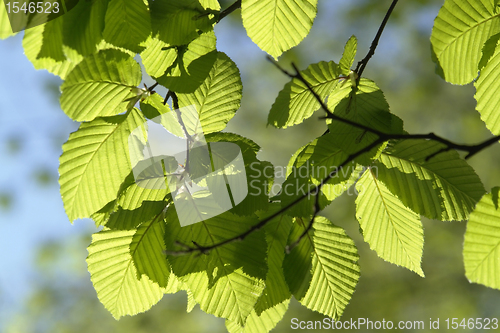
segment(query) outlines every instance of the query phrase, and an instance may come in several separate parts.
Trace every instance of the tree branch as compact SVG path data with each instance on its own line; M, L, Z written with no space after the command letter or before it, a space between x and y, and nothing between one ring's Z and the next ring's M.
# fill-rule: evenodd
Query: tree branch
M285 248L287 252L291 251L294 247L298 245L311 229L315 218L319 212L319 193L324 184L334 177L338 172L342 168L364 153L387 141L397 139L414 139L431 140L439 142L446 146L446 147L429 157L433 157L442 152L453 149L468 152L466 158L469 158L496 142L500 140L500 135L491 138L481 143L474 145L467 145L454 143L433 133L423 134L394 134L384 133L366 126L338 116L332 113L318 94L314 90L304 77L299 73L295 65L292 66L296 69L296 74L291 74L273 62L281 71L293 79L297 79L304 83L315 97L330 118L335 121L339 121L374 134L379 137L370 144L349 156L342 164L323 179L318 185L313 187L303 195L271 215L265 218L242 234L227 239L221 242L206 246L194 243L194 248L180 243L186 249L181 251L166 251L165 253L171 255L183 255L195 252L206 253L215 248L237 241L243 241L247 236L256 231L261 229L273 219L277 217L309 196L315 195L315 203L312 217L307 227L297 240Z
M357 65L355 71L358 75L357 81L358 83L366 66L368 62L375 53L379 41L387 23L395 7L399 0L393 0L393 1L384 18L371 45L368 53Z
M241 0L238 0L234 2L234 3L224 10L220 12L219 16L217 20L217 24L219 22L228 15L230 14L237 9L241 8Z
M338 171L346 166L359 156L371 150L386 141L400 139L410 139L431 140L439 142L445 145L444 148L434 153L426 158L426 161L441 153L452 149L467 152L465 159L469 158L500 140L500 135L493 137L478 144L472 145L459 144L452 142L433 133L423 134L395 134L385 133L356 122L341 117L333 113L328 107L322 98L316 93L311 85L302 75L296 66L292 63L295 73L293 74L285 70L276 62L268 56L268 58L279 70L292 79L298 79L303 83L319 103L326 114L326 118L341 122L376 135L378 137L372 143L347 157L345 161L329 174L317 185L311 188L307 192L279 210L248 229L246 232L211 245L200 245L193 241L194 247L183 244L176 243L186 249L179 251L165 251L166 254L173 255L183 255L195 252L206 254L211 250L236 241L243 241L248 235L265 227L270 221L279 216L309 196L315 195L315 199L313 213L308 225L301 235L285 249L288 254L295 246L297 246L312 228L316 217L321 209L319 203L319 193L324 185L331 179L337 175ZM394 0L388 10L365 58L358 63L355 71L358 75L358 82L368 62L374 54L383 31L389 18L399 0ZM241 1L237 1L232 5L220 14L219 20L241 6Z

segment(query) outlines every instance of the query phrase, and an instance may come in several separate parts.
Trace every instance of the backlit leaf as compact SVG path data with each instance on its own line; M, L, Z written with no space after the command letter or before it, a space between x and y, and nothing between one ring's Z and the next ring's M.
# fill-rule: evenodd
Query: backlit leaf
M62 94L60 100L63 111L71 118L77 121L90 121L98 117L104 117L118 114L127 110L130 106L126 100L137 95L140 91L137 87L141 81L141 72L140 65L129 55L117 50L103 50L96 54L87 57L72 70L61 87Z
M442 144L433 141L413 140L403 140L388 148L380 157L380 162L375 164L378 174L378 179L408 207L415 212L431 219L437 219L445 221L456 220L466 220L476 204L485 192L484 188L479 178L472 168L454 151L442 152L426 162L426 158L443 148Z
M424 273L421 268L421 260L423 252L423 230L419 215L409 209L376 178L376 172L369 168L357 183L356 187L359 194L356 201L356 216L363 231L363 237L377 253L380 257L392 263L408 268L423 277Z
M243 0L241 6L243 24L249 37L263 50L275 58L280 56L284 52L299 44L308 34L313 24L317 11L317 0Z
M141 125L144 121L138 110L134 109L128 114L105 118L99 118L87 123L83 123L77 131L71 134L68 140L63 146L63 153L60 158L60 167L59 167L61 194L66 212L71 221L80 218L88 217L116 198L120 186L125 178L132 171L129 158L128 137L131 130Z
M108 311L117 319L125 315L132 315L149 310L155 304L163 297L163 292L159 285L151 281L146 275L142 275L140 279L137 278L137 272L130 252L135 250L136 245L132 246L132 242L135 230L125 231L108 231L99 232L93 235L93 239L91 244L88 248L89 255L87 259L88 269L90 273L92 282L97 293L98 298Z
M499 197L500 187L492 188L491 193L485 194L478 203L474 211L470 214L470 218L467 224L467 229L465 235L463 255L464 257L465 273L467 277L471 282L480 283L492 288L500 289L500 260L500 204Z
M139 53L143 48L138 45L145 41L151 33L151 26L149 10L143 0L111 0L108 5L105 20L105 27L103 32L103 36L106 41L114 45L128 49Z
M3 0L0 0L0 40L5 39L11 36L12 36L16 34L12 32L12 28L8 17L5 5Z
M500 9L494 5L493 0L446 0L435 20L431 38L433 60L437 66L437 72L447 81L454 84L466 84L472 81L478 75L478 65L481 58L481 51L485 42L493 35L500 32Z
M316 217L312 230L302 240L285 258L283 265L286 280L291 291L297 300L303 305L310 309L321 313L335 320L339 319L351 298L359 278L358 254L355 244L345 233L343 229L335 226L324 217ZM294 242L304 230L309 221L301 219L296 219L288 242Z
M207 77L194 93L188 94L178 94L179 102L180 106L194 106L199 116L199 119L203 129L204 134L221 131L225 128L227 123L234 115L239 108L242 95L242 85L239 71L235 64L228 56L218 51L217 58Z
M498 39L494 49L494 51L489 60L481 70L478 80L474 83L476 90L475 99L477 100L477 104L476 108L481 115L481 119L485 122L486 126L493 134L498 135L500 134L500 111L498 107L500 103L500 83L497 81L500 74L500 47Z
M320 107L320 103L316 99L305 84L295 77L283 87L275 101L270 111L268 118L268 124L280 128L284 128L301 123L308 118ZM299 72L319 96L323 99L332 91L337 84L339 75L342 73L337 63L332 62L321 62L310 65L306 70Z
M182 256L168 256L173 271L186 285L193 293L194 298L202 310L208 313L235 321L240 325L244 325L247 317L252 311L257 300L263 291L267 268L265 260L266 244L263 232L254 232L243 241L230 243L212 250L206 255L199 256L195 253ZM175 242L204 245L208 245L222 241L245 231L258 221L255 217L239 217L227 212L207 220L181 228L175 213L172 209L168 209L167 216L166 245L169 250L175 249L182 250L182 247L174 246Z

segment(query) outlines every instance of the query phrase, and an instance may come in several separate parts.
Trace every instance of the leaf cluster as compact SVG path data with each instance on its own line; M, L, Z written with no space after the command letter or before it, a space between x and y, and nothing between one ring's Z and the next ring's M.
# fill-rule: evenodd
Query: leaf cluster
M499 289L500 210L497 187L487 194L478 176L455 149L468 151L470 156L498 141L497 137L475 146L457 145L435 135L407 135L402 119L392 113L381 89L373 81L361 75L374 51L397 0L392 4L367 56L352 70L357 52L357 38L349 38L340 61L318 62L294 73L279 93L269 112L268 125L281 128L298 125L322 108L328 131L296 151L288 163L286 179L278 196L268 195L274 179L272 163L257 159L259 145L247 138L223 131L240 106L243 86L237 66L226 54L217 50L214 25L239 7L247 35L274 59L298 44L308 35L317 13L317 0L241 0L222 11L217 0L101 0L80 2L65 15L25 31L23 42L26 55L37 69L45 69L62 78L60 106L69 118L82 123L64 145L59 166L61 195L69 220L91 217L102 230L94 234L87 259L88 268L99 299L115 318L148 310L166 294L187 291L189 312L197 303L203 311L224 318L229 332L268 332L285 316L292 295L306 307L338 320L352 296L360 276L357 247L344 230L317 214L350 188L356 192L356 216L365 241L383 259L424 276L421 266L424 238L421 216L442 221L469 220L463 249L466 274L471 281ZM198 126L192 117L198 118L208 148L222 143L236 145L241 152L247 184L238 184L251 190L245 198L223 213L205 219L199 211L188 212L202 217L199 223L183 226L174 198L187 186L173 181L179 165L196 175L198 165L210 164L194 153L183 165L164 159L138 176L133 172L138 163L130 150L130 140L148 140L133 133L148 133L155 123L177 136L190 139L190 128ZM432 54L439 75L452 84L466 84L474 81L478 111L490 132L500 136L499 96L500 24L498 0L446 0L437 16L431 38ZM0 5L0 38L11 36L4 5ZM151 87L139 87L147 76L157 82ZM169 94L160 97L156 87L165 87Z

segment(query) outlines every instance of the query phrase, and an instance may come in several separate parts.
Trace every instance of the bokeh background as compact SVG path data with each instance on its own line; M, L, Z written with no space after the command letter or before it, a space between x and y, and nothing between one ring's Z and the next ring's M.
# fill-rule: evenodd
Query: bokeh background
M186 314L186 293L168 295L148 312L115 321L99 302L91 284L85 261L92 233L97 231L91 220L79 220L71 225L65 214L59 192L57 167L62 145L79 125L65 116L58 104L60 79L45 71L36 71L23 54L22 33L0 42L0 332L218 332L225 332L223 320L204 313L197 308ZM425 241L423 261L424 278L380 259L362 239L355 217L354 198L344 195L321 213L343 228L356 242L360 255L361 277L356 291L341 320L364 318L372 320L418 321L440 320L440 331L446 331L444 320L448 318L500 318L500 291L469 283L465 277L461 253L466 223L424 220ZM379 46L364 75L376 81L384 92L393 112L404 120L406 129L411 133L424 133L432 131L457 142L476 143L490 136L475 109L474 86L451 86L434 73L429 39L433 21L444 0L406 0L399 3L385 31ZM244 86L242 106L226 129L253 139L262 147L259 157L284 167L293 153L300 147L324 132L325 127L316 114L300 125L283 131L266 126L267 115L276 96L288 79L265 60L265 55L247 36L242 26L239 9L216 26L218 48L228 54L239 66ZM364 57L391 0L319 0L318 16L308 37L298 46L280 58L280 64L289 68L292 61L304 70L310 63L340 59L345 42L354 34L360 40L357 61ZM500 145L496 144L469 160L487 189L500 185ZM291 319L322 320L324 316L308 310L293 299L289 311L273 332L291 332ZM224 9L233 1L220 1Z

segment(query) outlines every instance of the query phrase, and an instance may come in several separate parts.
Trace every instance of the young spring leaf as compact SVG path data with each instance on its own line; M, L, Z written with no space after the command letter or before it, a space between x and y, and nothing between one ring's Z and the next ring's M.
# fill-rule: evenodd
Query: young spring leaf
M268 124L280 128L284 128L301 123L312 115L320 106L320 104L304 83L295 77L283 87L275 101L270 111L268 118ZM338 78L341 73L339 66L334 61L327 62L320 62L316 64L312 64L305 70L300 72L301 74L313 88L316 93L323 99L332 91L337 84Z
M291 294L286 284L283 272L282 265L285 255L286 242L292 226L292 219L284 214L274 219L267 224L265 229L266 233L266 239L268 246L267 254L268 270L266 278L266 289L256 304L255 309L257 315L259 316L267 310L291 298ZM280 205L274 203L273 209L261 214L261 219L264 218L280 208Z
M300 303L310 309L319 312L336 320L340 318L354 291L358 281L360 273L357 249L354 243L345 233L343 229L335 226L324 217L316 217L313 228L309 233L285 258L283 265L285 277L291 292ZM296 219L288 242L294 242L304 229L309 221L301 219Z
M483 46L482 51L482 55L478 65L478 68L480 71L487 65L491 58L494 54L497 47L498 42L500 39L500 33L497 33L489 38L485 43Z
M355 89L349 81L337 86L328 98L328 108L336 115L340 117L374 129L384 133L397 134L404 134L403 121L398 117L390 112L388 104L383 93L380 89L373 81L362 78ZM330 144L340 149L347 154L353 154L365 148L378 138L378 136L363 129L339 121L327 119L328 125L331 134ZM355 161L363 165L370 165L372 158L377 156L381 149L380 147L376 147L356 158Z
M247 333L252 332L258 333L271 331L283 317L288 308L291 295L286 283L282 267L282 263L285 255L285 249L287 238L292 226L292 219L284 214L270 221L265 227L266 235L266 240L268 245L267 256L268 270L265 281L266 287L247 319L244 328L233 321L226 320L226 326L229 332L243 332ZM274 204L273 210L267 211L260 216L261 219L280 208L278 204Z
M189 94L178 94L179 102L180 107L187 106L194 106L197 112L205 135L209 133L218 132L224 129L229 120L233 117L239 108L242 95L242 84L239 71L236 65L227 55L222 52L218 52L216 60L206 78L194 92Z
M182 256L167 256L174 273L180 278L193 293L194 298L202 310L208 313L235 321L240 325L244 325L246 319L252 311L257 300L264 289L264 281L267 273L266 256L266 243L263 231L251 233L244 241L230 243L212 250L206 256L195 253ZM173 208L168 208L166 219L167 223L166 238L165 242L168 250L183 250L175 243L207 245L222 241L242 233L258 222L257 217L239 217L228 212L198 223L186 226L181 228Z
M138 96L139 91L137 87L141 81L141 72L140 65L129 55L120 51L111 49L101 51L96 54L87 57L72 70L61 87L62 94L60 100L63 111L72 119L78 121L90 121L98 117L104 117L118 114L127 110L130 106L127 100L132 97Z
M171 58L171 53L175 55L173 62L169 64L166 70L161 76L156 78L158 82L167 88L178 93L192 93L198 88L207 77L214 64L217 59L216 42L216 38L213 30L200 35L189 44L164 50L163 52L168 52L165 56L170 62Z
M0 0L0 40L5 39L11 36L15 35L16 34L12 32L12 28L10 24L6 9L4 2L4 0Z
M181 0L157 0L153 1L149 1L151 16L151 23L153 31L153 36L170 45L177 46L185 45L197 38L199 34L210 31L214 22L214 14L219 12L220 6L217 1Z
M424 242L422 225L420 221L420 216L409 209L377 179L376 169L368 168L356 185L357 190L359 194L356 201L356 217L363 231L363 237L373 250L383 259L395 264L408 268L423 277L424 273L421 268L421 263Z
M275 328L278 322L282 320L289 306L290 300L286 300L276 305L261 313L261 315L257 315L255 311L250 314L247 319L244 326L240 325L236 322L227 319L225 322L228 332L233 333L265 333L270 331Z
M477 101L476 109L481 115L481 119L485 122L486 126L493 134L498 135L500 134L500 111L498 107L500 103L500 84L498 81L498 77L500 74L500 42L497 40L492 56L482 69L479 77L474 84L476 88L476 93L474 97Z
M268 185L273 181L274 175L273 168L270 162L258 160L256 154L261 148L251 140L232 133L225 133L221 132L207 135L206 139L211 149L212 157L217 156L221 161L225 158L217 155L215 148L220 143L231 143L237 145L241 152L245 169L246 184L248 192L245 198L238 204L230 210L233 213L239 215L253 216L256 211L267 210L269 203L269 198L267 194ZM231 161L227 161L226 165L231 164Z
M147 74L153 78L156 78L164 75L168 68L172 66L176 60L177 56L176 48L162 41L155 37L149 37L145 43L145 50L140 53L141 59Z
M343 75L349 75L352 65L353 65L357 50L357 39L353 34L347 42L345 46L343 54L339 64L340 69Z
M287 178L283 184L280 196L282 202L282 206L286 206L300 197L306 195L308 191L312 189L319 184L329 173L337 171L336 175L323 185L320 194L320 208L322 209L328 205L336 198L346 191L354 182L357 178L358 172L352 174L357 165L352 163L342 168L338 167L347 159L347 155L341 150L331 144L332 133L329 133L320 137L297 151L291 159L287 167ZM292 216L309 217L312 213L316 192L314 192L285 212Z
M122 184L118 197L115 202L113 210L105 221L101 222L101 226L105 224L107 228L114 230L128 230L133 229L143 222L150 220L162 212L168 204L166 199L169 192L168 187L150 183L157 182L165 183L165 177L158 177L146 180L135 180L131 172L124 183L130 184ZM148 181L148 184L143 184Z
M500 275L500 264L498 259L500 256L500 206L499 196L500 188L495 186L490 193L484 195L478 203L473 211L470 215L465 236L463 253L466 277L472 282L480 283L492 288L500 289L500 282L498 278Z
M108 42L116 46L130 50L137 53L143 50L139 45L146 40L151 33L151 29L150 14L148 8L143 0L111 0L108 5L105 18L105 27L103 33L103 38Z
M120 231L114 231L106 230L94 234L92 242L88 248L89 255L87 259L88 269L90 273L92 282L97 293L98 298L108 311L117 319L125 315L132 315L149 310L155 304L163 297L163 292L159 284L152 282L146 275L142 275L138 280L137 271L133 261L132 253L136 250L138 244L132 244L136 230Z
M312 26L317 13L317 0L243 0L241 5L243 25L245 28L249 37L263 50L275 58L277 58L284 52L299 44L308 34Z
M144 273L152 282L156 283L163 288L167 287L170 273L170 267L164 253L166 249L164 242L165 226L163 219L163 214L160 213L149 220L141 224L137 229L132 239L130 250L137 273L137 278L139 281Z
M437 66L437 73L447 81L454 84L467 84L477 77L479 62L481 58L481 51L485 42L493 35L500 32L500 9L494 5L493 0L446 0L435 20L431 36L432 52L433 59Z
M426 158L443 148L442 144L433 141L413 140L405 140L398 142L383 152L378 162L374 164L378 172L378 179L382 181L392 193L396 195L405 205L415 212L428 218L446 221L455 220L466 220L476 204L485 192L484 188L478 176L465 160L461 159L456 151L443 152L426 161Z
M129 157L128 138L130 131L143 123L144 119L138 109L133 109L129 114L105 118L99 118L87 123L83 123L77 131L71 134L68 140L63 146L63 153L60 158L60 164L59 168L61 193L65 209L70 221L80 218L88 217L116 198L120 186L125 178L131 171L131 167Z
M79 1L77 5L70 11L62 16L63 20L63 40L64 44L78 53L83 56L91 55L97 51L99 45L102 40L102 33L105 23L105 15L108 3L107 1Z
M25 31L23 39L23 45L25 54L36 69L45 69L54 74L59 76L64 80L68 73L84 58L76 52L72 52L68 47L63 44L63 17L55 20L50 21L45 24L31 28Z

